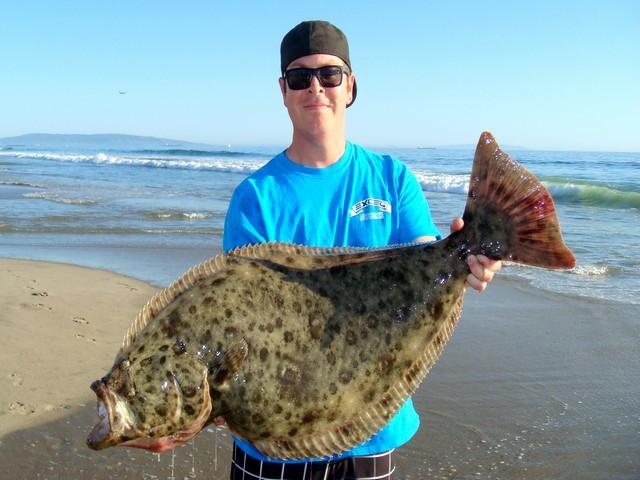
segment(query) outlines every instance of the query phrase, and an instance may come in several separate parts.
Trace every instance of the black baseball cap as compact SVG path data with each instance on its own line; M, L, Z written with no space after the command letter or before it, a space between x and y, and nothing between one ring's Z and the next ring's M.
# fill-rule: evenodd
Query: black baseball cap
M346 36L341 30L327 21L314 20L302 22L296 26L285 35L281 43L280 51L281 55L281 72L283 75L288 65L295 60L308 55L319 54L325 54L337 56L344 61L351 71L353 70L351 64L349 54L349 48ZM356 83L354 81L352 101L347 106L351 106L356 99L357 91Z

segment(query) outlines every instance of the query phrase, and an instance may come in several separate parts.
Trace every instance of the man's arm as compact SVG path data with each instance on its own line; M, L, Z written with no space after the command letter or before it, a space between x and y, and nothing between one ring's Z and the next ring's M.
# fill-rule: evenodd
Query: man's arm
M503 262L492 260L483 255L471 255L466 259L469 266L470 272L465 281L465 285L474 289L480 292L484 291L493 279L496 272L500 270ZM450 229L451 233L458 231L464 226L464 222L461 218L457 218L452 221ZM420 243L437 241L434 236L422 236L415 239L413 243Z

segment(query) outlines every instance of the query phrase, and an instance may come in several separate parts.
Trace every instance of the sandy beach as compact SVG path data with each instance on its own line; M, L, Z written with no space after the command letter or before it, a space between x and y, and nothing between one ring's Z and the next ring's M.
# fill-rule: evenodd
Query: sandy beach
M422 427L411 443L398 451L398 478L526 478L636 479L640 477L640 329L637 306L558 295L530 288L525 283L499 278L485 294L467 293L463 318L443 356L413 399L422 415ZM92 452L84 444L86 434L97 419L94 396L88 385L107 371L131 320L156 289L142 282L105 271L53 263L0 259L0 442L0 464L3 468L2 478L103 479L227 478L230 440L226 429L207 428L190 445L159 455L132 449L112 449Z

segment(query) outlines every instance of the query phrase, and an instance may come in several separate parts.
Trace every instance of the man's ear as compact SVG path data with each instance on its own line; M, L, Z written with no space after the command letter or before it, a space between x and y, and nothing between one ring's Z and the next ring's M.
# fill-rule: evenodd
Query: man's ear
M347 99L347 105L349 105L353 100L353 87L355 83L355 74L351 73L348 77L347 94L348 94Z
M286 83L283 77L280 77L279 80L279 84L283 99L283 102L285 106L287 106L286 97L286 87L287 89Z

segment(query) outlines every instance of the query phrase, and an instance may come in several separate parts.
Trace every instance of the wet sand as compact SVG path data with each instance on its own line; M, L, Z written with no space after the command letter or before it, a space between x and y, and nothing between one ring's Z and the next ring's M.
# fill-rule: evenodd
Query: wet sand
M445 478L538 479L640 479L640 312L637 306L555 295L501 277L483 294L468 292L461 323L442 357L413 399L423 419L419 434L407 445L397 451L399 479ZM142 282L108 272L60 264L0 259L0 452L1 478L147 479L192 478L223 479L228 477L229 438L227 429L210 427L188 445L160 455L133 449L109 449L95 453L84 445L86 434L97 419L94 396L87 386L107 371L131 319L156 289Z

